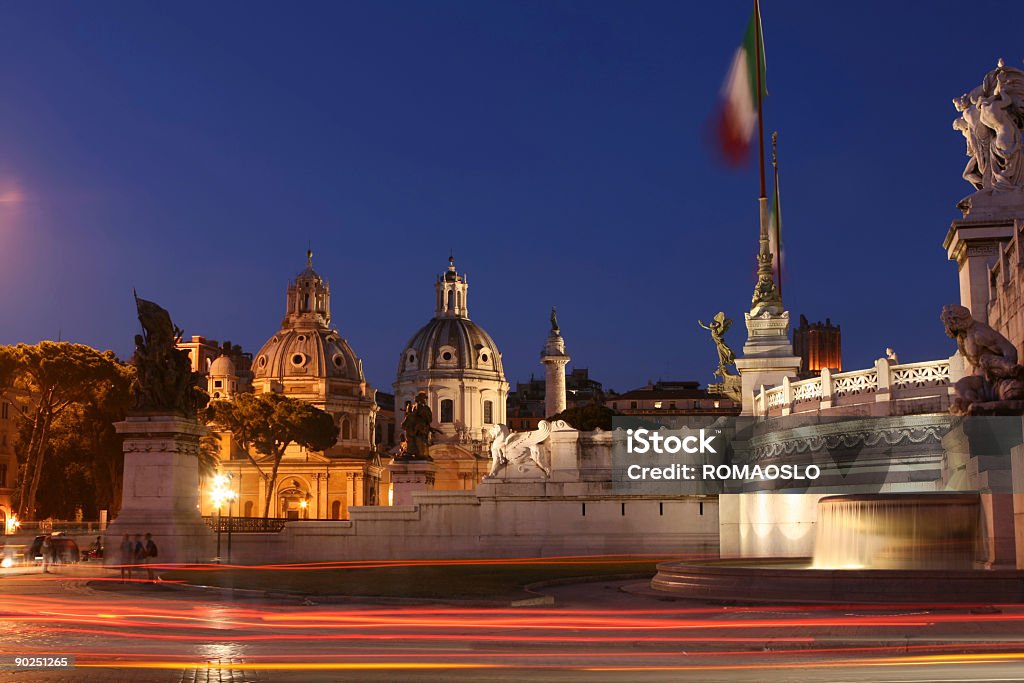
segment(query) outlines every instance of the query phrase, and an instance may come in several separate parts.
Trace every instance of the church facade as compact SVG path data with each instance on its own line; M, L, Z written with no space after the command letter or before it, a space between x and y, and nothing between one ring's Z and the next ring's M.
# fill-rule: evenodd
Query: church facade
M268 516L288 518L348 519L348 507L379 504L387 494L386 472L375 449L376 390L366 382L361 360L331 322L329 284L313 269L311 252L307 253L307 265L286 288L286 313L279 328L252 358L251 390L257 393L277 393L309 403L331 414L340 432L336 444L323 452L314 452L292 444L282 458ZM216 442L221 474L230 475L230 487L237 497L232 513L245 517L262 517L273 458L253 452L251 459L229 433L219 433ZM225 353L210 363L206 373L207 389L212 400L232 400L241 391L250 390L234 361ZM203 515L216 514L208 490L200 497Z
M447 270L435 279L435 315L409 339L399 356L395 392L395 418L399 425L408 407L414 405L418 394L424 393L432 413L434 434L429 453L439 467L434 488L441 490L473 490L488 470L488 447L494 426L506 423L506 403L509 386L505 378L500 351L491 336L468 316L468 277L456 271L454 258L450 258Z

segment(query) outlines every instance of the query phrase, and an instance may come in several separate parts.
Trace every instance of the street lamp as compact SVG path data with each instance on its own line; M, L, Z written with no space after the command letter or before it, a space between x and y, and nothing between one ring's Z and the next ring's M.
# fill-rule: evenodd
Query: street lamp
M219 473L213 477L210 494L212 504L217 510L217 554L216 559L217 563L221 564L221 536L222 532L221 515L221 510L225 500L229 505L228 520L228 560L230 564L231 546L231 504L237 495L230 487L232 476Z

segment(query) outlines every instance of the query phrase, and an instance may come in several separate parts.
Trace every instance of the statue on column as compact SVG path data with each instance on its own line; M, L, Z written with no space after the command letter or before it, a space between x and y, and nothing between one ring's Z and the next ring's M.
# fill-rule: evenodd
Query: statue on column
M988 73L978 87L952 100L959 117L953 121L953 129L961 132L965 138L968 161L962 175L978 192L962 201L960 207L968 213L973 202L979 198L983 201L996 193L1024 191L1024 152L1022 148L1022 130L1024 126L1024 71L1006 66L1001 58L996 68Z
M972 373L960 379L954 387L956 395L950 406L950 413L957 415L1024 415L1024 367L1018 364L1017 350L1009 340L986 324L973 319L969 309L960 305L948 305L943 308L941 316L947 335L957 341L958 349Z
M133 292L136 302L138 317L144 333L135 337L135 351L130 363L137 373L132 386L133 408L138 411L178 414L193 417L201 406L187 352L177 349L176 344L181 339L182 330L173 324L167 311L155 303L141 299Z
M402 426L407 447L401 458L407 460L431 460L428 452L431 433L439 431L432 427L433 420L432 411L427 404L427 393L419 392L415 398L415 402L407 407L405 416Z

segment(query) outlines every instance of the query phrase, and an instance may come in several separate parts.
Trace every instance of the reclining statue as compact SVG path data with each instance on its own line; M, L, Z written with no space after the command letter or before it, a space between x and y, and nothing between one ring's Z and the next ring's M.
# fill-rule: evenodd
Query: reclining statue
M1024 367L1017 363L1018 357L1016 348L1009 340L986 324L973 319L969 309L960 305L948 305L943 308L941 316L947 335L957 340L958 349L971 370L971 374L960 379L954 386L956 396L950 406L950 413L957 415L1024 415Z

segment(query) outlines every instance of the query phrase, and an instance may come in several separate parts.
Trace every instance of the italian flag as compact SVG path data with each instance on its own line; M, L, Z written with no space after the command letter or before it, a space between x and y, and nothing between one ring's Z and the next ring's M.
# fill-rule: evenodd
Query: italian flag
M764 47L758 6L756 2L742 44L736 52L722 91L722 100L717 125L720 148L727 162L734 165L740 165L748 158L758 114L757 68L760 61L762 95L766 95ZM758 61L758 48L761 56Z

